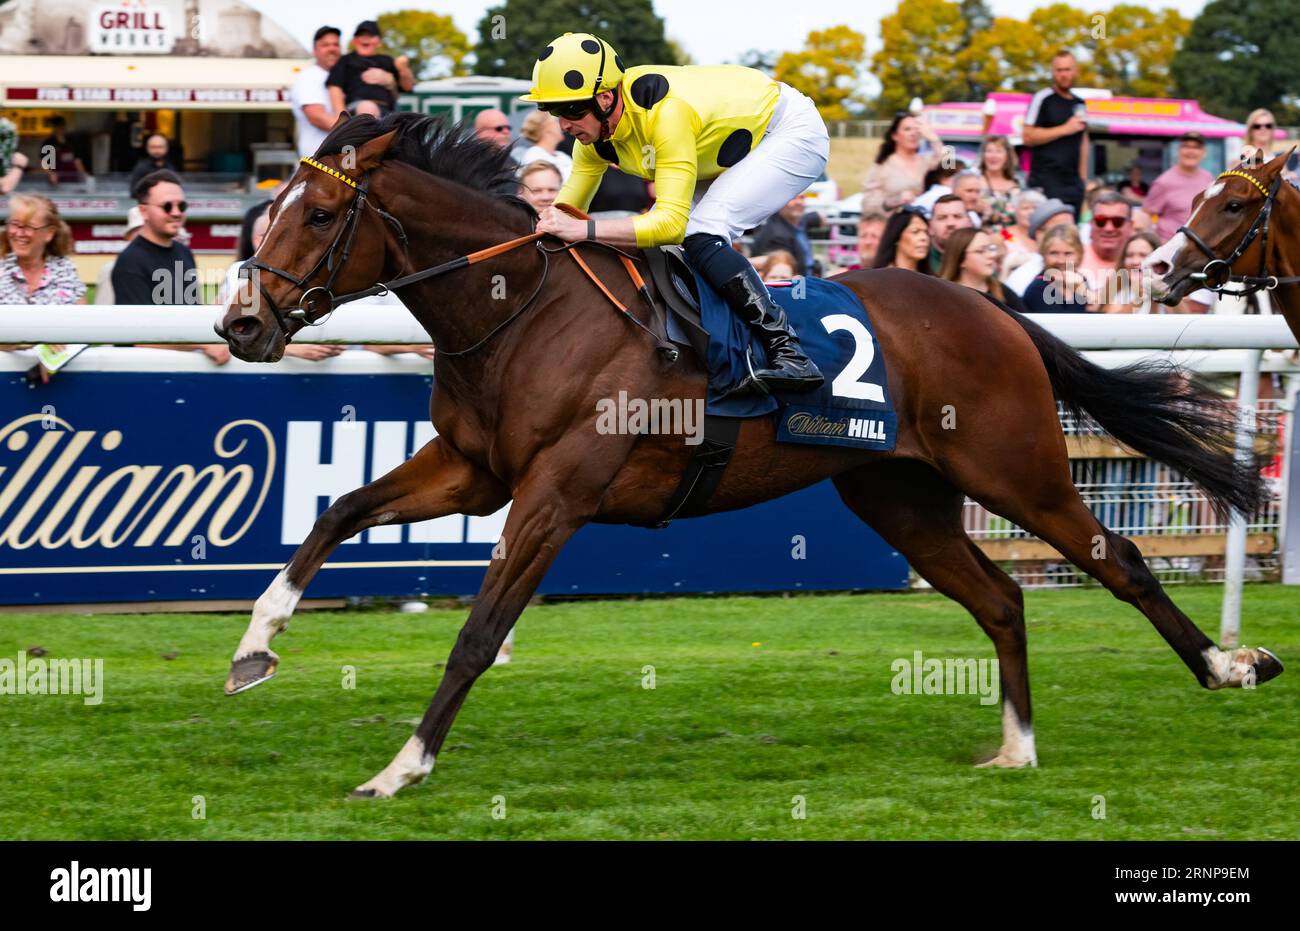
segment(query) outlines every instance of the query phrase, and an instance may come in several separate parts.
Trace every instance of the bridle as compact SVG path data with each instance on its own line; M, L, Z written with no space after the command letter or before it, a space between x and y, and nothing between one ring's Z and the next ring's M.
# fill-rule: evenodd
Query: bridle
M252 257L241 266L240 277L250 277L252 269L267 271L292 284L302 292L296 307L286 312L276 304L260 279L257 285L288 342L292 336L288 320L302 321L305 326L319 325L340 305L391 291L490 259L530 243L535 243L543 261L542 273L536 286L520 306L473 345L457 351L448 351L435 346L435 352L444 357L465 356L481 348L530 308L541 292L549 272L549 255L567 250L584 272L627 319L656 339L658 348L671 362L676 360L677 352L668 342L635 317L599 279L574 248L579 243L567 243L558 248L548 249L540 241L547 233L535 232L455 258L445 263L343 295L335 295L332 290L335 279L348 260L364 207L370 207L394 227L403 249L405 267L409 266L409 242L400 221L377 205L368 191L368 172L356 180L310 157L303 157L299 161L353 188L355 192L342 225L328 249L306 274L297 276ZM632 257L613 247L608 247L619 254L641 297L653 307L653 301L644 282L632 263ZM328 273L324 285L308 287L308 283L321 272L323 266ZM594 240L591 245L607 246Z
M1232 296L1246 296L1262 290L1271 291L1284 284L1300 284L1300 276L1281 277L1266 274L1271 213L1283 180L1280 172L1274 179L1270 187L1266 188L1259 180L1242 171L1230 170L1220 174L1215 181L1230 177L1244 178L1265 196L1264 203L1255 219L1232 253L1225 259L1218 258L1204 240L1184 224L1177 229L1210 259L1200 272L1191 274L1190 278L1202 283L1204 287L1217 293ZM1232 266L1252 244L1256 238L1260 238L1260 260L1259 273L1253 276L1231 274ZM1239 290L1228 290L1229 282L1243 285Z

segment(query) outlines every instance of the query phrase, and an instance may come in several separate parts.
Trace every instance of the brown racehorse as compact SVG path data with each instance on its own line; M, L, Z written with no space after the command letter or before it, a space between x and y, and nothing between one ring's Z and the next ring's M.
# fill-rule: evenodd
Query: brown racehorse
M1210 286L1228 293L1247 293L1254 290L1267 290L1276 309L1283 315L1292 333L1300 340L1300 250L1300 192L1282 178L1283 169L1293 149L1256 168L1245 162L1237 168L1222 174L1193 201L1192 215L1179 232L1144 261L1144 267L1162 276L1152 282L1152 298L1174 306L1194 288Z
M286 626L302 592L337 545L367 527L452 514L486 515L513 501L501 542L422 722L392 762L354 794L387 796L426 777L458 711L565 542L587 522L647 524L661 517L692 452L681 436L600 434L595 425L599 401L613 397L700 399L706 374L690 352L671 362L644 330L615 311L590 278L564 254L548 258L536 241L472 264L458 257L530 234L535 214L518 200L509 156L459 127L405 113L338 124L316 155L321 167L302 164L273 207L270 230L254 261L262 271L257 288L242 286L218 327L237 357L276 362L293 332L333 306L323 290L353 293L429 266L444 269L396 291L438 347L431 414L438 436L394 471L334 502L259 601L232 663L227 693L239 692L269 678L279 662L268 643ZM887 452L776 443L773 417L745 421L731 465L707 506L708 513L746 507L831 478L848 508L878 531L933 587L967 607L995 645L1003 696L1003 743L990 766L1035 766L1022 590L964 534L961 518L965 494L1039 536L1149 619L1203 686L1212 689L1266 681L1283 670L1276 658L1262 649L1221 650L1172 603L1131 542L1105 529L1085 506L1072 483L1054 395L1074 410L1086 410L1121 442L1190 476L1220 504L1253 511L1263 495L1258 472L1235 463L1232 414L1214 394L1167 368L1138 366L1109 372L1093 365L1039 327L963 287L899 269L851 273L840 278L871 311L898 415L897 449ZM630 308L638 299L618 256L597 246L580 249L599 278Z

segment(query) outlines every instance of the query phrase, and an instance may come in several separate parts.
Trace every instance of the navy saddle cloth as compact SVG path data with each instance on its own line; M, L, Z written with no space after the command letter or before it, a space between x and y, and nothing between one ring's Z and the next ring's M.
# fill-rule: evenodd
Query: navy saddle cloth
M896 416L889 391L884 360L865 307L852 290L831 280L801 277L789 282L769 283L769 292L785 311L803 347L825 376L825 383L815 392L769 396L745 395L722 399L722 394L749 374L748 351L755 368L767 367L767 354L751 328L736 316L712 287L695 275L702 325L709 335L707 369L710 378L705 413L725 417L755 417L778 412L778 441L833 445L892 451L896 438ZM673 314L669 314L671 339L686 343Z

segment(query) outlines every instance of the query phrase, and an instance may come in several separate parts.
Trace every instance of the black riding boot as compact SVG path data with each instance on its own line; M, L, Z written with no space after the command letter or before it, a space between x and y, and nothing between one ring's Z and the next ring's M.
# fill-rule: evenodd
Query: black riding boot
M746 323L755 329L766 349L770 367L756 370L728 393L732 394L753 391L766 394L776 391L800 393L815 390L823 383L824 377L813 362L805 355L782 307L774 301L754 268L750 268L725 281L718 290L733 311Z

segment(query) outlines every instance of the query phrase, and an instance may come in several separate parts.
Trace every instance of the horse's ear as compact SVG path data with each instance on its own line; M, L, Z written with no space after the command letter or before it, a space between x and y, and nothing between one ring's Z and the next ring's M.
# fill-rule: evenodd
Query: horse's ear
M337 129L351 119L351 115L345 110L339 112L335 124L331 127L331 131Z
M397 130L392 130L365 143L356 152L356 170L363 173L377 166L389 148L397 134Z

